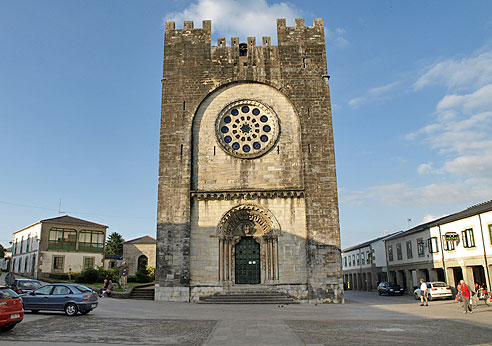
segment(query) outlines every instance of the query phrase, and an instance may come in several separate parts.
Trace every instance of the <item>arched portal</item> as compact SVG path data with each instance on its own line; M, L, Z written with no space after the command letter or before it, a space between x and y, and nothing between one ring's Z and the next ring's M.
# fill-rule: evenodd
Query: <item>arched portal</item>
M146 268L148 263L148 259L147 256L143 255L142 255L138 257L138 262L137 270L140 271Z
M242 237L239 243L235 244L235 284L260 284L261 280L260 267L260 244L252 237Z
M269 283L279 280L278 264L278 236L280 229L279 224L270 212L261 207L254 205L239 205L226 212L222 217L218 225L219 249L219 280L237 284L250 284Z

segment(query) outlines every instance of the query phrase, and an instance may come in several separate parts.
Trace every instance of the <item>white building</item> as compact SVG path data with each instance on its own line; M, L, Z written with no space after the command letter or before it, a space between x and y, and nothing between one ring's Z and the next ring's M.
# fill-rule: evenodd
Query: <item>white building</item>
M342 266L345 289L366 290L370 291L376 289L379 282L387 280L387 268L386 255L384 241L388 236L384 236L370 241L347 248L342 251Z
M80 272L84 269L103 265L104 257L103 253L107 226L80 219L67 215L43 220L13 233L12 259L11 270L16 273L24 276L36 278L48 277L52 274L67 274L71 272Z
M421 278L431 281L444 281L455 287L462 278L472 286L475 282L484 283L490 288L490 273L492 269L492 200L425 224L420 225L406 231L391 236L386 239L386 250L387 254L389 279L396 282L405 288L407 292L411 292Z

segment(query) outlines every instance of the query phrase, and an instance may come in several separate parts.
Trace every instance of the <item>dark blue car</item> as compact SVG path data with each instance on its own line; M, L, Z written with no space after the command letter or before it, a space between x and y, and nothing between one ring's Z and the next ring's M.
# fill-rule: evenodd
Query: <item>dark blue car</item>
M61 284L51 284L43 286L29 293L23 294L21 296L23 302L24 310L31 310L34 314L41 310L60 311L64 311L69 316L75 316L79 312L82 314L87 314L98 306L98 297L97 293L86 287L81 285L60 283Z

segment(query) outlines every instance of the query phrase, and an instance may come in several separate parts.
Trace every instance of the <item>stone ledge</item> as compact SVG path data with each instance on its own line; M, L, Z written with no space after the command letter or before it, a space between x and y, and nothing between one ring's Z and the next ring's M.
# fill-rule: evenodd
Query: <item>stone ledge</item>
M196 198L198 200L224 200L245 199L249 200L269 198L269 199L280 198L304 198L305 194L304 189L290 189L286 190L241 190L219 191L202 191L194 190L190 191L192 198Z

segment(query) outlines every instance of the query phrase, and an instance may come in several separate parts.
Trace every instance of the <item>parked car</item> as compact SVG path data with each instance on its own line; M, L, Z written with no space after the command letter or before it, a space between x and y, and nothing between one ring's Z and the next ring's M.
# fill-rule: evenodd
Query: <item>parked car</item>
M394 283L385 282L381 282L378 286L377 290L378 290L379 295L385 294L388 295L394 295L396 294L403 295L404 291L405 290L398 285Z
M14 326L22 321L24 316L24 311L22 305L22 300L17 293L8 287L4 286L0 286L0 330L5 331L12 329Z
M14 283L11 287L12 290L19 294L26 293L30 292L42 286L42 285L38 280L22 279L16 279Z
M427 291L427 296L429 300L438 299L436 298L452 299L453 295L451 287L444 282L438 281L433 282L426 282L428 290ZM421 293L420 288L414 289L414 296L416 300L420 299Z
M43 286L29 293L21 294L25 310L30 310L34 313L44 310L57 311L64 311L67 316L74 316L79 312L82 314L87 314L98 306L98 296L96 292L84 286L76 284L61 284L51 284Z

